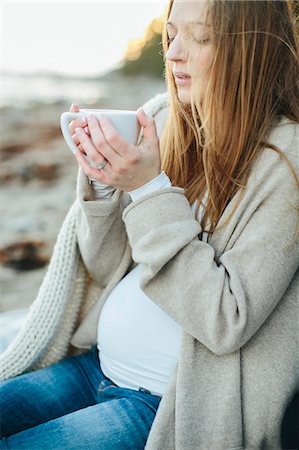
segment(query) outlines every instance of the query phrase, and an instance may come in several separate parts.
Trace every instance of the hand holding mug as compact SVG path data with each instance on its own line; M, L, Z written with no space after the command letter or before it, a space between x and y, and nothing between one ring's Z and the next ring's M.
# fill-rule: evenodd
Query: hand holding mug
M143 139L140 145L136 145L136 138L130 141L122 136L129 131L126 128L122 130L122 134L115 129L122 123L126 112L122 112L119 119L111 110L107 112L96 110L94 114L90 109L84 117L84 109L80 117L72 116L74 120L68 128L73 138L73 150L78 162L87 176L102 183L113 186L124 191L131 191L140 187L159 175L161 168L159 141L154 120L147 115L140 107L135 114L139 124L143 127ZM88 124L81 122L85 116ZM84 132L88 126L88 133Z

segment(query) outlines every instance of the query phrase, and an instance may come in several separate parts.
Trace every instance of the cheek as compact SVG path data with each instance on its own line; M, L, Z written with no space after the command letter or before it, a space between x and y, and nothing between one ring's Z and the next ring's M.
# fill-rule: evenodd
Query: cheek
M203 49L199 51L198 50L197 57L192 60L196 62L193 64L193 68L195 76L199 76L199 77L203 76L208 75L209 72L213 61L213 53L209 47Z

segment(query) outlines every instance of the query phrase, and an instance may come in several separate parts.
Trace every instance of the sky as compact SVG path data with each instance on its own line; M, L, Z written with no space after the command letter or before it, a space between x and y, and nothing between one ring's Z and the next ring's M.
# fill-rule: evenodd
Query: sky
M142 37L145 29L154 18L161 16L165 11L167 0L159 0L145 1L141 0L131 1L123 0L115 1L111 0L83 1L23 1L1 0L1 64L3 72L26 73L46 72L77 76L91 76L100 74L110 70L122 60L129 40Z

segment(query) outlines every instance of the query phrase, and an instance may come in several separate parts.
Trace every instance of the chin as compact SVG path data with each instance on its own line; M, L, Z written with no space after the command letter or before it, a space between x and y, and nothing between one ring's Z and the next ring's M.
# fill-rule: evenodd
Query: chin
M191 103L191 99L190 92L186 91L188 90L182 91L184 90L178 90L178 97L181 103L188 105Z
M177 93L179 101L183 104L187 105L191 105L191 94L190 90L185 89L187 90L180 89ZM198 100L201 105L204 99L204 95L200 92L198 95Z

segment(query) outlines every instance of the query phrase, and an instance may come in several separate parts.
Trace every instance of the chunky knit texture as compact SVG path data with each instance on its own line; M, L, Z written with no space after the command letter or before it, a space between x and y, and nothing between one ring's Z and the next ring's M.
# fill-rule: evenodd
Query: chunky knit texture
M0 357L1 378L5 379L16 375L35 366L38 367L53 363L65 355L69 340L73 331L77 313L80 306L85 284L84 273L86 271L79 259L77 247L75 221L77 204L74 204L68 214L59 233L49 267L36 299L31 306L26 322L10 346ZM66 312L69 319L59 331L59 323ZM66 299L72 297L72 301L68 304ZM44 352L49 346L51 341L51 350ZM54 335L57 330L57 335L54 340Z
M201 229L181 188L173 187L149 194L127 206L123 202L122 192L116 190L110 201L95 201L94 193L85 176L79 171L77 200L69 213L58 239L48 273L28 319L16 340L3 355L3 377L13 376L36 365L47 364L66 355L73 329L72 344L80 348L88 348L96 342L98 318L107 296L125 274L137 263L142 264L141 286L147 296L175 320L183 329L180 356L168 387L162 399L146 445L146 450L251 450L264 449L279 450L280 446L280 426L285 409L298 387L298 333L299 243L297 231L299 200L295 182L286 163L273 150L265 148L252 168L246 190L231 220L221 230L216 230L206 243L198 239ZM298 174L299 126L282 117L270 134L269 141L281 149L292 163ZM167 112L166 96L161 96L148 104L147 109L155 118L159 133L163 128ZM230 201L221 218L220 224L224 222L234 207L237 196Z

